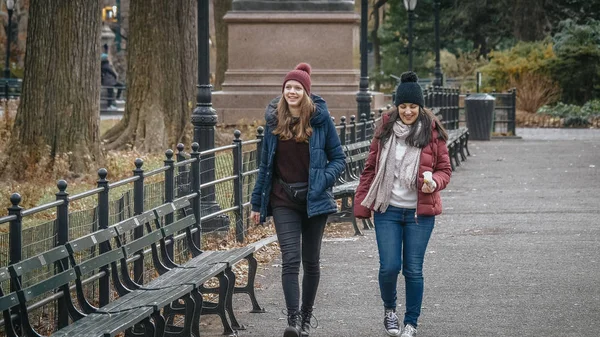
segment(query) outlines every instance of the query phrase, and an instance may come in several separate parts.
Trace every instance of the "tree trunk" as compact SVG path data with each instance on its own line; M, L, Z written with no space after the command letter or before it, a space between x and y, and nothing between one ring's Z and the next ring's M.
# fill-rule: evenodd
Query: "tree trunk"
M232 0L218 0L214 2L214 13L215 33L214 40L216 43L216 48L217 52L216 63L215 77L214 90L221 90L228 64L228 27L223 18L227 12L231 10L232 6Z
M374 83L374 91L380 91L381 85L381 81L379 76L381 69L381 54L380 50L381 42L378 35L381 20L380 17L380 8L386 4L387 0L377 0L373 5L372 13L373 17L373 28L371 32L371 39L373 46L375 80Z
M100 83L100 0L31 0L29 11L29 23L27 31L27 49L25 59L25 68L21 100L10 139L5 152L11 156L2 160L1 173L3 177L14 177L20 179L26 179L53 172L55 176L73 172L77 174L87 171L92 163L100 158L98 135Z
M117 149L132 146L142 152L159 152L178 143L187 141L186 130L191 129L190 116L195 103L195 87L197 68L196 0L180 0L171 2L160 0L132 0L130 4L127 69L128 89L125 113L120 122L103 136L107 149Z

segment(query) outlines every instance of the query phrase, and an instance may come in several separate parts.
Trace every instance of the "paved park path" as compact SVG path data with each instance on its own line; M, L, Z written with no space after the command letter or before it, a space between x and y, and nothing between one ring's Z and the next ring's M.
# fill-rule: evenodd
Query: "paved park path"
M470 143L472 156L454 172L450 186L443 192L444 214L438 218L425 260L425 295L418 337L470 336L598 337L600 331L600 130L563 130L519 129L516 133L523 138ZM322 253L322 278L315 310L320 325L310 336L385 336L382 327L383 311L377 285L378 255L373 231L366 231L366 236L329 239L324 243ZM284 305L280 282L279 259L259 269L258 281L262 285L256 296L268 312L261 314L249 314L250 304L244 295L236 295L235 305L239 320L247 325L249 329L239 332L240 336L281 336L285 324L284 315L280 312ZM204 336L219 336L221 327L210 324ZM399 283L399 295L403 293L403 283Z

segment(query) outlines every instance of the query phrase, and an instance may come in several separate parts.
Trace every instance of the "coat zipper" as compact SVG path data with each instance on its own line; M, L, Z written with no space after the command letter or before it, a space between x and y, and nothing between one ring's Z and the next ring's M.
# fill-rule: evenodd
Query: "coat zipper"
M415 222L418 226L418 215L417 217L419 202L419 189L417 185L417 205L416 206L414 218L415 218ZM420 155L418 161L417 179L417 183L418 185L418 181L420 174L420 167L421 157Z
M311 155L312 149L311 145L310 136L308 140L309 150L309 172L307 186L308 188L306 200L307 208L307 215L310 217L309 197L308 196L310 192L311 171Z

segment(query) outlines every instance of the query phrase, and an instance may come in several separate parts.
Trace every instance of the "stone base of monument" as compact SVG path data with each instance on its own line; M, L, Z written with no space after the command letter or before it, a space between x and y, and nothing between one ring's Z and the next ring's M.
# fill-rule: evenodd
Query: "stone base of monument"
M360 63L358 25L360 16L352 11L308 12L274 11L241 11L232 10L224 18L229 30L228 47L228 68L221 91L213 92L212 103L218 114L220 123L235 124L239 122L263 121L265 108L271 99L281 94L283 81L286 74L302 61L312 65L312 92L324 97L337 123L342 115L348 117L357 114L356 94L360 77L359 67ZM383 94L374 93L373 110L383 106Z

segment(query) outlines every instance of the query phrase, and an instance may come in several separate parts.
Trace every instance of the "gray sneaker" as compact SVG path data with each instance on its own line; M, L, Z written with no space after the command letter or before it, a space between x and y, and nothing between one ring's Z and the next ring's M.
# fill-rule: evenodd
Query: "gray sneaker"
M393 336L397 337L400 333L400 329L399 322L396 312L394 309L385 309L384 322L384 327L388 336Z
M403 327L402 335L401 333L400 337L415 337L417 333L417 329L413 326L410 324L406 324L404 328Z

